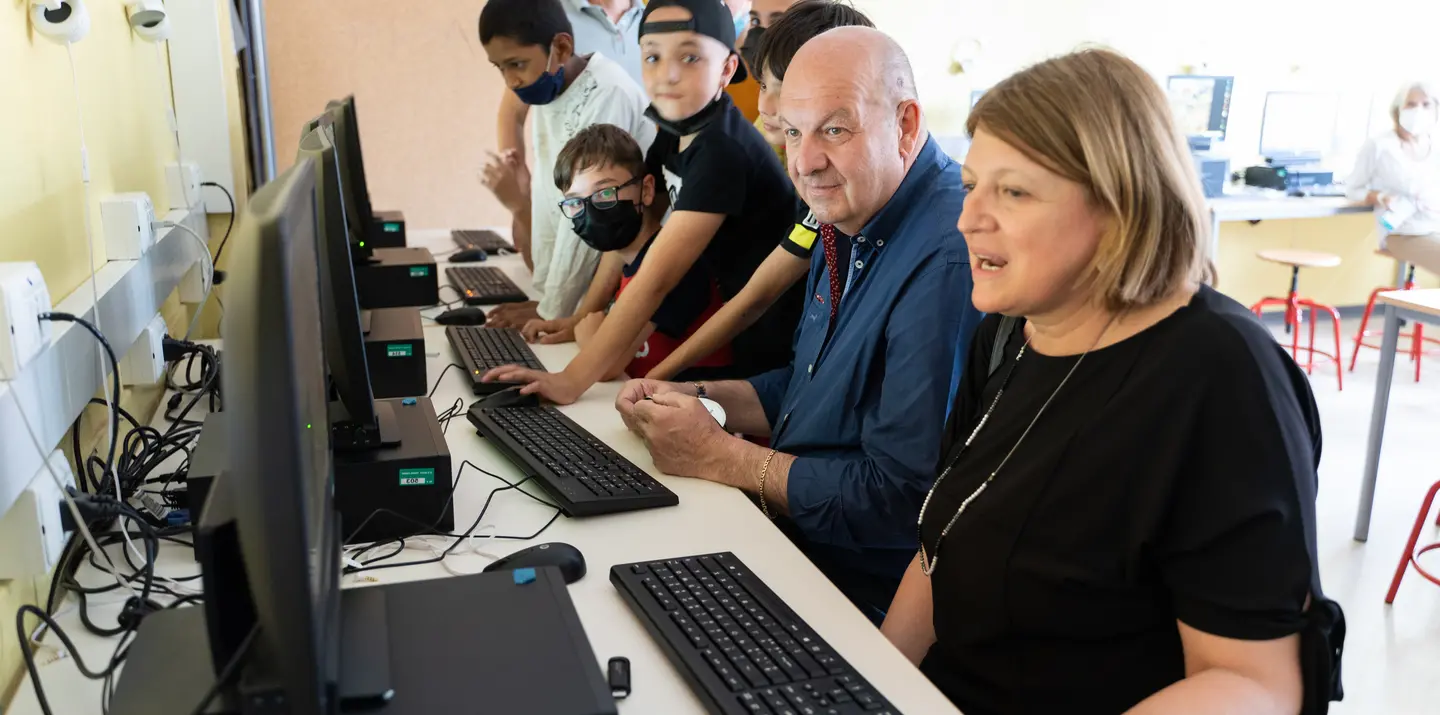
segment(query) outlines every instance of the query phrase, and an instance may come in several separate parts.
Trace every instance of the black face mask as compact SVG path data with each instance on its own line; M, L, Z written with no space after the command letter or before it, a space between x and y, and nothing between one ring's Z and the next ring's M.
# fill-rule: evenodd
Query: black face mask
M645 116L655 123L659 129L673 135L683 137L698 133L708 126L722 114L727 104L727 96L723 94L693 116L680 120L669 120L661 116L652 103L645 112Z
M627 247L637 239L643 225L643 209L637 202L630 200L618 200L614 206L603 209L596 208L587 198L584 212L579 216L572 219L572 226L576 234L588 245L598 251L605 252L619 250Z
M756 61L761 41L766 31L764 27L756 26L750 28L740 52L752 77L759 77L759 70Z

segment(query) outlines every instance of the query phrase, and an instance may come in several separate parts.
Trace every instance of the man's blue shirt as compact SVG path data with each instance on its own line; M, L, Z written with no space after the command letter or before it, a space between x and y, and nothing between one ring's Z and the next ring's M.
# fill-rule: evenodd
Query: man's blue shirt
M894 196L841 252L844 292L833 332L829 331L829 278L822 249L815 251L808 280L805 311L795 337L795 358L792 365L751 378L772 427L773 448L797 457L788 474L789 519L781 525L854 602L884 611L917 547L916 524L920 504L934 480L956 351L963 351L982 316L971 304L972 281L965 242L956 225L964 199L959 167L930 138Z

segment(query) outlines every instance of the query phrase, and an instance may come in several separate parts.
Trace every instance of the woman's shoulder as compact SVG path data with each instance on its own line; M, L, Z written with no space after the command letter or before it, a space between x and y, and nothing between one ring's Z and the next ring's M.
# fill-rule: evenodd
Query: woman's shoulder
M1232 298L1208 286L1201 286L1190 303L1177 316L1170 329L1162 332L1155 344L1161 354L1153 358L1171 361L1191 379L1202 379L1216 386L1244 386L1256 379L1290 379L1294 363L1280 346L1271 332L1251 311Z

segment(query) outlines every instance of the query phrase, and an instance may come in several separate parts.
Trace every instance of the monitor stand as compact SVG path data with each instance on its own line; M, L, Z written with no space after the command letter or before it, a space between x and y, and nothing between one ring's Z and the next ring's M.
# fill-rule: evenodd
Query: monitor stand
M397 445L401 442L400 429L392 402L373 400L375 420L372 424L351 419L343 404L337 401L331 403L330 412L332 441L333 449L337 452L364 451Z
M126 664L110 708L110 715L188 715L216 681L203 607L190 607L156 612L146 617L127 657ZM390 667L390 638L386 604L386 590L375 588L341 590L342 616L340 686L341 712L365 711L383 707L395 694ZM244 711L235 692L219 696L205 712L209 715L237 715Z
M393 715L488 712L539 715L615 715L617 709L559 570L552 567L536 569L532 582L523 585L508 571L341 590L339 712ZM216 680L207 644L204 608L188 607L147 615L131 648L110 706L111 715L189 715ZM272 688L258 688L248 671L266 669L252 650L241 677L206 709L206 715L250 715L254 713L304 711L267 709L278 695Z
M205 600L202 606L157 611L144 618L130 649L110 707L111 715L187 715L214 685L217 674L230 662L256 622L256 612L242 553L234 506L225 487L227 475L218 478L211 498L194 534L196 559L200 563ZM342 712L376 709L385 705L395 694L386 589L366 588L338 592L338 650L338 693ZM242 676L231 680L244 694L231 687L213 701L206 715L254 713L253 705L277 687L266 676L253 677L266 669L241 667ZM253 647L245 657L252 663L259 655Z

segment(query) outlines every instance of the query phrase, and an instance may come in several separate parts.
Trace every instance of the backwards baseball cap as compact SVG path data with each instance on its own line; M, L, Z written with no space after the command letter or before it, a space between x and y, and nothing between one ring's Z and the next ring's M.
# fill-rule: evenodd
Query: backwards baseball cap
M740 56L736 50L735 23L727 7L722 0L652 0L647 4L642 17L639 35L681 32L693 32L716 40L728 47L733 55ZM654 11L666 7L678 7L690 11L690 20L653 22L649 18ZM743 60L738 63L737 71L729 83L734 84L744 81L749 75Z

